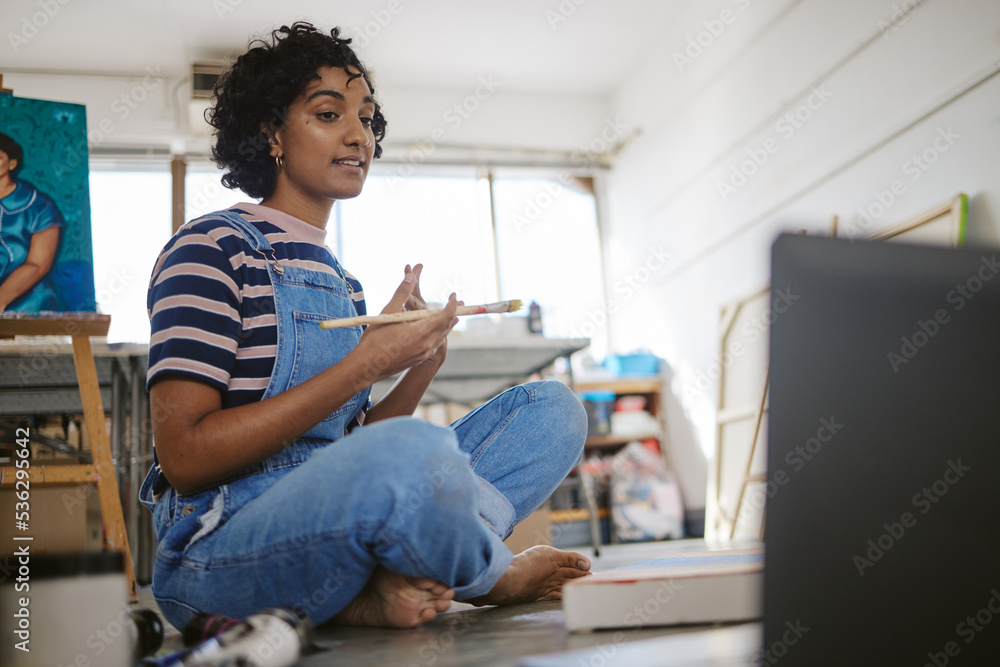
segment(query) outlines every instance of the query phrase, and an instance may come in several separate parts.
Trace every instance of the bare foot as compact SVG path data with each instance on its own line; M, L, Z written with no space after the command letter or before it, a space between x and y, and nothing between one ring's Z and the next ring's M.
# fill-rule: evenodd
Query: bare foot
M474 605L500 605L513 604L541 599L561 599L562 584L573 579L589 575L590 562L584 555L574 552L562 551L549 546L536 546L514 556L514 560L489 593L466 601Z
M454 590L435 580L405 576L378 566L360 594L329 622L339 625L402 628L411 628L431 620L439 613L447 610L454 595Z

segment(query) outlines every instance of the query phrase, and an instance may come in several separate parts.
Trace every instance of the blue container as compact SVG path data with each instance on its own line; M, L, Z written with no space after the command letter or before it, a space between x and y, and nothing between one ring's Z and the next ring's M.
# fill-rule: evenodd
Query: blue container
M604 362L605 367L616 377L633 376L651 376L659 374L659 358L652 354L633 354L629 355L609 355Z
M605 435L611 432L610 418L616 397L615 392L599 390L580 393L580 397L586 410L588 421L588 436Z

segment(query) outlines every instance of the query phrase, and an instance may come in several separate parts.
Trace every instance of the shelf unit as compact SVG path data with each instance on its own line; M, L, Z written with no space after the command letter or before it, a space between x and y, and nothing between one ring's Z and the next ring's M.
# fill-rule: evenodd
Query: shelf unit
M585 449L599 449L604 450L611 449L615 449L630 442L637 440L642 441L652 439L659 440L659 433L653 432L625 436L609 435L588 437L585 444Z
M658 375L651 377L617 378L604 381L577 382L573 388L579 394L591 391L608 391L614 393L617 399L626 396L643 396L646 400L646 409L658 422L658 429L654 432L625 435L610 434L588 436L584 446L584 460L593 454L611 454L632 441L656 440L662 449L662 435L664 431L661 408L662 380ZM554 533L570 522L588 521L591 541L597 555L602 544L600 520L607 517L610 521L610 510L606 507L599 507L593 488L593 483L580 468L579 481L587 507L567 510L554 510L550 512L550 524Z
M663 428L661 412L661 394L663 390L663 383L659 377L642 377L640 378L622 378L599 382L585 382L577 383L575 388L578 393L585 393L591 391L610 391L616 395L616 399L625 396L643 396L646 400L646 410L657 419L659 426L656 432L621 435L614 434L589 436L585 442L585 454L590 450L613 450L632 441L654 439L660 444Z

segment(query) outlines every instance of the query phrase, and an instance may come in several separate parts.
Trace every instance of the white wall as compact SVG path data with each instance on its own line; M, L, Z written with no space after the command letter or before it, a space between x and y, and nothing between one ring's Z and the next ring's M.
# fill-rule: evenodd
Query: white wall
M642 135L621 152L607 181L606 227L612 345L623 351L645 346L667 358L675 372L675 387L695 421L703 449L712 454L716 383L697 383L717 360L719 309L767 284L770 243L781 230L827 233L833 216L839 216L841 231L865 234L890 226L963 192L969 194L969 242L997 243L1000 238L1000 54L1000 4L992 0L941 0L881 2L866 0L714 0L698 4L626 80L615 97L612 110L640 128ZM890 204L869 223L858 215L859 208L879 212L879 196ZM659 267L648 262L653 248L671 257ZM911 158L923 154L935 161L921 169ZM895 180L905 188L902 195L887 193ZM631 276L633 289L620 281Z
M152 65L145 69L138 68L130 74L74 75L51 73L40 74L4 73L4 86L13 89L15 96L81 104L86 106L89 147L92 153L97 147L124 146L155 146L168 149L180 139L185 141L187 129L185 124L187 95L176 89L184 77L172 77L169 71ZM184 152L183 144L179 144L179 151Z

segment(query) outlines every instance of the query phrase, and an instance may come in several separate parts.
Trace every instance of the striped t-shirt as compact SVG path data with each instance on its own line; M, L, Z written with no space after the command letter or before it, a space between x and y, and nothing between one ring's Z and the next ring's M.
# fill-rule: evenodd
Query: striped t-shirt
M165 246L154 266L148 292L147 304L151 325L147 386L168 375L185 377L209 384L222 392L223 407L235 407L261 400L272 373L277 346L277 330L272 287L265 260L232 224L208 215L183 226ZM279 263L339 275L337 262L325 243L325 231L280 211L256 204L242 203L231 208L265 235ZM367 313L360 283L351 274L343 272L352 289L355 308L360 315Z

